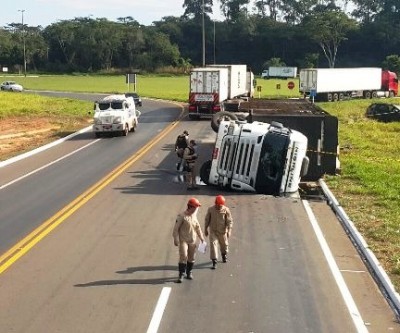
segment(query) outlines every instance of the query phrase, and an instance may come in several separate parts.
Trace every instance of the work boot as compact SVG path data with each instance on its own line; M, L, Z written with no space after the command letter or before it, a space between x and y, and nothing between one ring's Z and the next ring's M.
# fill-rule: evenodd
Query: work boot
M225 264L226 263L228 259L227 258L227 254L225 253L226 254L222 254L222 260Z
M187 263L186 272L186 278L190 280L194 279L193 278L192 271L194 263L193 262L189 262Z
M179 263L178 266L179 272L179 276L177 281L175 282L179 283L182 283L186 268L186 264L184 263Z
M215 270L217 266L217 259L212 259L212 265L211 269Z

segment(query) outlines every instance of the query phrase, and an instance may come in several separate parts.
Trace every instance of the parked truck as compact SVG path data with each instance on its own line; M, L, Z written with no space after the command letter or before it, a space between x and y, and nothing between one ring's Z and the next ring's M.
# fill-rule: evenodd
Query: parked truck
M212 159L205 162L202 166L200 172L200 177L205 184L223 187L240 191L247 191L279 196L292 194L298 191L301 176L307 174L308 159L306 155L307 147L307 138L302 133L288 128L277 122L266 123L262 122L256 122L248 123L235 120L222 120L219 124L218 131L212 155Z
M398 79L395 73L377 68L313 68L311 69L304 69L300 71L299 91L303 96L313 98L317 101L335 101L352 98L364 98L393 97L398 95Z
M278 78L282 79L295 78L297 77L297 67L287 67L281 66L283 67L276 67L270 66L268 69L264 70L261 74L261 78L263 79Z
M253 96L254 92L254 74L247 70L247 65L210 65L206 67L196 68L192 69L190 76L189 108L189 119L197 119L201 117L209 117L225 108L225 104L230 103L235 103L236 101L246 99Z

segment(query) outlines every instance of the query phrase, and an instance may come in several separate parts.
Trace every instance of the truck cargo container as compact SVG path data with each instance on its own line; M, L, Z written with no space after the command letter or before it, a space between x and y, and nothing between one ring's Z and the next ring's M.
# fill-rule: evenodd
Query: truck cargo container
M248 98L254 94L254 84L253 86L254 75L248 71L246 65L210 65L206 67L196 68L192 69L190 76L189 109L189 118L194 119L202 117L210 117L217 112L224 110L225 102Z
M297 76L297 67L274 67L272 66L265 70L261 73L261 78L265 79L278 78L286 79L291 78L296 78Z
M388 71L384 71L380 68L315 68L311 69L304 69L300 71L299 91L306 97L314 98L318 101L335 101L352 98L366 98L389 97L397 96L398 92L398 79L395 73Z

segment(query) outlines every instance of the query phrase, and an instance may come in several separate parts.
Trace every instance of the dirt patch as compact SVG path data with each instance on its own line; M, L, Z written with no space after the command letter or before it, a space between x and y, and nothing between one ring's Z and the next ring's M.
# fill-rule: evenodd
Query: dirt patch
M89 122L88 119L57 119L45 117L38 118L22 117L16 117L12 118L0 119L0 161L3 161L24 152L31 150L58 139L63 136L67 135L87 126Z

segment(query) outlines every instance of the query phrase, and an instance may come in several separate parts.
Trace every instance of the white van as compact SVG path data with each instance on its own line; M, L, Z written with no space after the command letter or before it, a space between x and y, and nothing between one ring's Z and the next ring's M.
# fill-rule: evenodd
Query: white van
M119 133L122 135L127 136L130 131L135 131L138 124L138 118L140 115L140 111L136 110L134 99L131 97L127 97L122 94L117 95L110 95L99 100L94 103L94 116L93 131L97 137L105 133Z
M201 166L200 175L202 181L208 185L214 185L241 191L248 191L271 195L284 195L297 192L301 177L307 173L308 165L308 159L306 155L308 139L303 134L285 127L280 123L275 122L269 123L258 122L248 123L231 120L221 120L211 160L207 161Z

